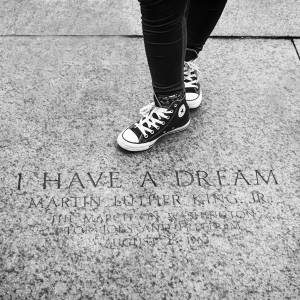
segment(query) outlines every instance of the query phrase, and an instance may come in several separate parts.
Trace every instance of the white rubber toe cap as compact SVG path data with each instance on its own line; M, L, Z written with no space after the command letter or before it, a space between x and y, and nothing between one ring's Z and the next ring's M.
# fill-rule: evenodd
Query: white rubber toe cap
M199 94L195 93L186 93L186 97L187 103L190 109L194 109L199 107L202 101L202 91L200 87Z
M186 93L186 99L187 101L191 101L196 100L199 96L199 94L195 93Z
M138 143L139 142L138 138L134 132L130 129L126 129L122 134L123 139L124 139L128 142L134 143Z

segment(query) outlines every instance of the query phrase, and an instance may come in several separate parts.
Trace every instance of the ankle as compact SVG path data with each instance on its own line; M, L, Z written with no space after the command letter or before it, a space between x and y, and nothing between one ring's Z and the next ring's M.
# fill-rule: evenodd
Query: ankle
M154 101L156 106L163 107L168 107L175 101L181 101L185 100L185 90L179 90L181 91L176 91L172 93L166 95L158 94L154 92Z

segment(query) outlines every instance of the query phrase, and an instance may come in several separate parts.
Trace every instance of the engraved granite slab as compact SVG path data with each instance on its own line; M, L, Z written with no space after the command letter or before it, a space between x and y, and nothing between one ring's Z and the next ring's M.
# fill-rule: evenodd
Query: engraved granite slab
M284 40L210 40L197 62L201 68L204 97L202 107L192 113L192 123L186 131L165 138L148 152L132 154L121 151L114 142L120 130L138 118L139 108L151 101L151 84L141 39L85 37L77 38L13 38L0 38L1 77L0 81L1 183L0 220L1 281L0 294L2 299L297 299L299 295L299 184L297 180L299 161L299 61L291 42Z

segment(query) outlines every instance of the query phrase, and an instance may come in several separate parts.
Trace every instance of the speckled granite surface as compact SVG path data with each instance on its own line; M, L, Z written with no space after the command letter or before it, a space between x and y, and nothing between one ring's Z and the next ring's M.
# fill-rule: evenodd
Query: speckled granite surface
M138 0L90 0L86 1L70 0L57 0L53 1L39 0L2 0L0 12L0 34L40 34L44 35L69 34L97 35L106 34L140 34L141 32L139 7ZM228 4L220 21L213 34L230 36L233 35L266 35L275 36L279 35L288 36L299 36L300 20L300 6L298 0L261 0L257 1L241 0L228 0Z
M125 153L116 147L115 138L120 130L138 117L139 108L150 101L151 95L149 75L141 39L87 37L83 38L4 38L0 39L0 70L0 97L1 166L0 237L0 294L2 299L259 299L296 299L300 297L299 276L299 184L297 180L299 161L299 112L300 76L299 61L290 41L252 40L210 40L198 61L202 74L204 101L201 108L193 113L191 126L184 132L166 138L148 152L137 154Z

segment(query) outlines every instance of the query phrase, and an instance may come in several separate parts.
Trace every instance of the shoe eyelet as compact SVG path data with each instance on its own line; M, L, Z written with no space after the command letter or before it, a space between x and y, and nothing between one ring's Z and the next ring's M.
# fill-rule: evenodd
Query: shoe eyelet
M165 125L165 123L166 122L162 121L162 125Z
M146 135L144 135L145 138L149 138L148 137L147 133Z
M168 119L170 119L170 116L165 117Z
M177 104L175 104L174 107L177 107Z
M153 131L152 129L150 133L153 134L154 133L154 129Z
M160 126L158 126L157 128L159 131L160 127Z
M173 113L175 111L172 110L169 112Z

